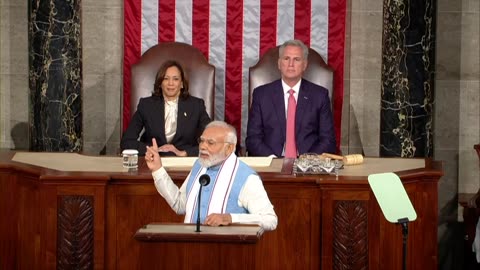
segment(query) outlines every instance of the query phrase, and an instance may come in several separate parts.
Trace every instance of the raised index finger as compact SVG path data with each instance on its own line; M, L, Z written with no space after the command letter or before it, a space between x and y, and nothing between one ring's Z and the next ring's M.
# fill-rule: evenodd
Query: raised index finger
M154 150L158 151L158 146L155 138L152 138L152 146Z

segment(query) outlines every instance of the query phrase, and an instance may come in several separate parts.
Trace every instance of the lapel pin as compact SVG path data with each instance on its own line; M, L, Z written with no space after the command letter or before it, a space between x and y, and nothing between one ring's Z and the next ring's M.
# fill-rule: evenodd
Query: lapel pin
M184 116L187 117L187 113L185 112L184 111Z

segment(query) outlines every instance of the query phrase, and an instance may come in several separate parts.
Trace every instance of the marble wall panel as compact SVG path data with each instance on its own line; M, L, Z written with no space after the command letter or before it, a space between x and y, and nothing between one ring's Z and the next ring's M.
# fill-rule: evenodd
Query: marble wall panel
M23 1L3 0L0 3L0 148L11 148L28 149L28 129L24 129L24 124L29 122L28 121L28 102L28 34L27 2Z
M445 222L455 220L457 216L457 203L456 198L458 191L458 176L459 154L458 150L459 146L460 120L460 83L455 80L451 81L441 80L437 80L435 85L436 89L435 94L436 94L435 115L434 123L435 129L434 135L435 145L434 158L444 162L445 174L440 180L439 185L439 219ZM453 199L455 206L451 206Z
M350 62L351 68L350 79L359 79L363 78L374 79L379 79L381 75L381 70L382 34L382 15L381 11L352 11L351 38L351 57Z
M460 56L461 66L461 76L462 80L469 80L478 81L480 74L480 50L479 46L480 42L480 13L478 10L475 12L467 12L462 14L461 21L461 41L462 47Z
M122 105L122 76L119 74L107 74L105 78L106 82L105 84L106 88L106 123L105 127L106 131L106 138L104 139L106 143L106 153L113 154L120 154L121 121Z
M352 10L357 11L374 11L379 12L381 13L383 9L382 0L351 0L352 2Z
M443 80L459 80L461 71L461 58L460 58L462 46L461 39L461 13L457 12L439 12L437 17L442 19L437 21L437 27L442 30L437 32L436 61L436 78Z
M380 125L378 121L363 121L367 118L368 110L372 108L377 110L376 115L370 115L378 120L379 110L379 84L381 73L382 19L382 1L374 0L366 0L356 1L349 2L349 8L350 18L347 28L348 32L345 55L349 58L345 60L348 71L345 72L345 82L342 130L342 142L346 142L342 148L342 153L346 154L357 153L363 153L373 156L378 156L378 152L379 146L378 137Z
M10 134L9 134L13 144L11 148L22 150L29 150L29 124L28 120L29 116L29 100L28 77L26 74L10 75L10 101L9 105L11 114L10 121Z
M384 1L384 12L382 62L382 85L381 134L380 139L381 143L380 156L429 157L433 155L433 130L434 78L435 62L434 58L435 26L436 15L435 10L435 0L427 1Z
M84 134L84 152L90 154L99 155L104 146L104 139L106 136L106 101L105 94L106 96L105 85L106 83L104 75L84 74L84 82L83 97L84 101L83 112L84 116L83 123L86 128Z
M352 141L349 153L362 153L367 156L379 156L379 142L380 102L380 80L365 80L351 80L350 90L351 94L350 99L350 106L351 110L350 115L350 138ZM358 136L354 135L358 132Z
M89 74L84 76L86 82L84 90L84 125L90 128L84 131L85 139L84 152L91 154L108 154L114 155L119 153L120 133L120 123L121 101L120 95L121 83L121 76L113 74L97 75Z
M461 81L460 86L460 95L459 140L459 162L460 166L459 173L459 193L470 193L474 192L480 188L480 184L479 161L476 153L473 148L473 144L480 144L480 85L478 80L476 81Z
M456 1L446 0L437 0L437 9L438 13L447 11L454 12L479 12L480 5L480 1L476 0L460 0Z
M84 13L83 25L85 33L83 38L84 48L84 67L86 75L84 79L86 86L84 90L85 95L84 108L84 125L96 127L84 130L84 150L88 153L113 155L118 154L121 134L121 124L122 72L123 44L122 7L123 1L108 1L99 3L95 1L85 1L84 6ZM100 98L95 97L96 93L100 93ZM100 121L101 125L97 125L96 121Z
M435 130L434 134L435 144L435 149L444 150L458 150L460 114L460 82L455 80L450 81L444 80L437 80L435 85L436 89L435 98L436 102L435 107L435 117L434 124Z
M59 1L31 1L29 8L29 64L30 98L30 123L31 139L30 149L36 151L64 151L73 152L82 151L83 142L82 127L82 57L81 34L81 0L73 1Z
M28 68L28 54L25 53L28 51L27 43L28 45L28 19L25 13L25 7L21 6L5 6L0 9L0 25L1 29L0 34L2 38L0 40L0 53L1 57L0 66L0 74L27 74Z
M95 0L83 0L82 3L83 3L83 7L89 7L108 8L114 8L112 9L122 8L123 10L123 0L105 0L101 1ZM123 14L121 13L119 14L123 16Z

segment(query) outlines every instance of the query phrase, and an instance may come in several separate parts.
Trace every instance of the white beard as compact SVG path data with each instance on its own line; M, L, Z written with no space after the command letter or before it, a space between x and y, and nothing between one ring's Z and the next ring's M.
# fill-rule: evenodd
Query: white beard
M199 157L199 161L202 166L206 168L208 168L219 164L225 160L226 158L226 156L222 153L218 153L205 158ZM200 151L199 156L201 153ZM204 154L206 154L205 152Z

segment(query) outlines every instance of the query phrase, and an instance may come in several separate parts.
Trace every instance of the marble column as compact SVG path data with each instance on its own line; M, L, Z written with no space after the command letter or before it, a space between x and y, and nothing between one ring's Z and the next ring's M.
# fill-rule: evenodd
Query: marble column
M384 0L383 5L382 83L381 100L380 156L419 157L431 157L433 153L433 117L434 95L434 56L436 0Z
M30 151L59 151L76 152L82 150L82 70L81 25L81 0L64 0L36 1L30 0L29 5L29 82L30 96L29 111L30 133Z

